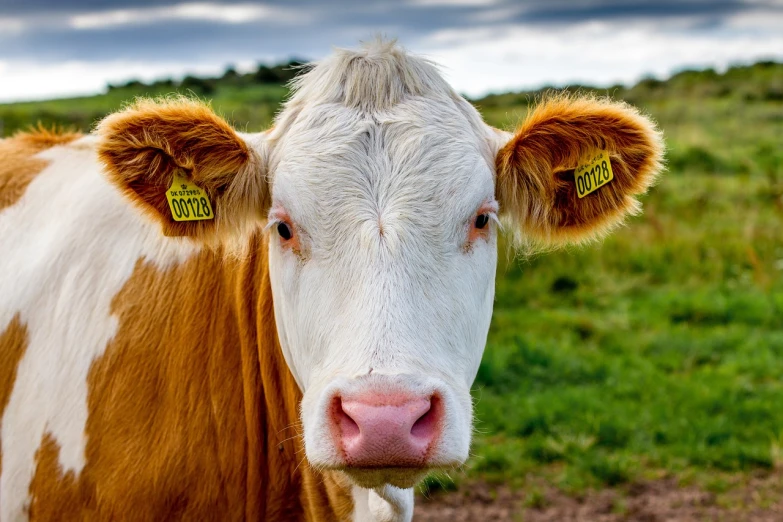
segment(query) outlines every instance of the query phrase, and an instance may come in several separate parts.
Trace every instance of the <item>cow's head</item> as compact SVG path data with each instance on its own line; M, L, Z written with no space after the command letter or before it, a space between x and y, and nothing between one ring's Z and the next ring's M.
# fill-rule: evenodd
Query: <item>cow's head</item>
M305 74L271 130L259 135L239 135L201 103L182 99L139 103L106 119L98 129L103 139L100 152L110 177L172 235L188 235L213 243L247 236L264 221L270 237L268 252L278 334L285 357L304 394L301 410L307 458L316 467L344 469L359 486L374 487L387 483L408 488L430 468L459 466L468 456L472 422L471 387L481 358L492 314L499 222L521 242L546 247L579 243L601 236L639 207L635 197L646 190L661 167L661 139L651 122L627 105L588 97L551 97L533 109L514 135L486 126L474 108L446 85L433 66L389 44L374 44L359 52L340 51ZM178 167L210 195L216 219L175 223L164 195ZM575 167L600 151L608 152L614 179L580 199L574 179Z

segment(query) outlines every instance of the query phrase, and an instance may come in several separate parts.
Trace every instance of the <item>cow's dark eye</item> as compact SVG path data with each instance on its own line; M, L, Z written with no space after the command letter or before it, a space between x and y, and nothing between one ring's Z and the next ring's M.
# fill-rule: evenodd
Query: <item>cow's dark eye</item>
M484 229L487 225L489 221L489 216L486 214L481 214L476 217L475 224L475 228L478 229Z
M280 222L277 226L277 231L281 238L287 241L291 239L293 235L290 228L286 223Z

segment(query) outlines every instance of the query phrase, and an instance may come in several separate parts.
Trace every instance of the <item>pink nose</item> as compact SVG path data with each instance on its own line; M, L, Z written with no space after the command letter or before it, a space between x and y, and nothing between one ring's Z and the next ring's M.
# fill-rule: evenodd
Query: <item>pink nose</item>
M338 447L342 449L347 465L357 467L417 467L425 465L435 441L439 436L442 411L439 397L416 398L378 395L367 395L348 400L338 397L334 399L332 415L333 431Z

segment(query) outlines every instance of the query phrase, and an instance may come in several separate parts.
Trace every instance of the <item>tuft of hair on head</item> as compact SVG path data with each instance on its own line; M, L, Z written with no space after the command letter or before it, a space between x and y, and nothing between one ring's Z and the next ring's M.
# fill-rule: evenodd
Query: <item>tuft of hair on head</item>
M293 94L287 105L297 105L307 103L338 103L369 113L387 110L409 97L439 93L453 97L457 96L441 76L436 65L424 58L410 54L394 40L377 36L356 50L335 48L333 54L322 61L309 65L306 72L292 81Z
M207 243L217 243L225 236L246 233L249 221L260 220L269 198L263 165L257 150L240 137L228 123L216 114L207 103L190 97L177 95L158 99L139 98L120 111L107 117L97 125L96 132L99 137L98 156L110 181L119 187L130 200L162 225L165 234L171 236L189 236ZM214 214L214 220L177 222L173 219L166 196L176 169L181 170L210 197Z
M498 153L496 158L498 199L505 219L512 222L516 247L530 252L589 242L602 238L622 222L625 216L639 213L641 208L637 196L646 192L663 168L663 136L653 122L627 103L583 94L549 94L543 97L517 129L513 137ZM574 171L584 158L601 150L608 151L614 176L612 181L582 198L578 197Z

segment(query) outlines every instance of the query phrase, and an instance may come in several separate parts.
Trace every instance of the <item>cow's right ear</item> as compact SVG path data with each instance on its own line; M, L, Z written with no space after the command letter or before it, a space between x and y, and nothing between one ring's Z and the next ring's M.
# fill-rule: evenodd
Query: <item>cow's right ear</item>
M99 137L98 153L111 182L118 186L131 201L162 224L164 234L171 236L188 236L211 243L243 232L249 224L262 220L269 203L269 187L267 182L263 136L252 143L238 134L204 102L182 97L157 101L142 99L121 111L107 117L98 124L96 131ZM171 186L176 177L177 186Z

